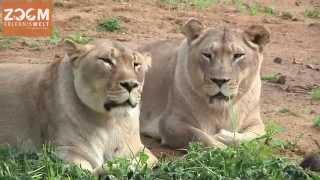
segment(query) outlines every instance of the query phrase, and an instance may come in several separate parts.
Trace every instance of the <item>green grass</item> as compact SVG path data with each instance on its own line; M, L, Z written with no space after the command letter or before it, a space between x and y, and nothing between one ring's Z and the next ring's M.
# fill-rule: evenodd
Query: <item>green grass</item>
M276 10L272 7L264 6L258 3L255 3L251 5L248 5L247 10L251 16L255 16L261 14L272 16L276 16L278 14Z
M255 16L261 14L272 16L275 16L279 14L275 8L267 6L263 6L263 5L257 2L249 4L244 2L243 0L231 0L231 4L235 6L240 12L246 12L250 14L248 15Z
M306 9L304 13L304 14L306 17L319 19L320 17L320 8L315 8L311 9Z
M318 116L314 118L314 123L315 127L320 128L320 116Z
M57 158L50 147L43 147L43 150L39 153L21 152L16 149L12 148L6 148L2 147L4 148L0 148L0 179L7 180L19 180L17 179L26 180L36 180L51 179L49 180L57 179L95 179L89 172L83 170L76 166L63 163L62 161Z
M217 4L221 1L219 0L193 0L192 5L193 5L198 8L200 9L204 9L209 7L210 5Z
M66 38L68 39L79 44L86 44L90 42L91 40L92 42L92 38L86 36L78 32L75 33L70 35Z
M278 111L281 113L289 113L291 111L287 108L282 108Z
M310 179L313 177L318 178L319 176L303 170L292 162L286 159L275 156L271 148L258 141L252 141L252 142L244 144L238 147L231 147L224 150L210 148L206 148L198 144L192 144L188 149L188 153L182 158L171 161L162 161L156 169L152 170L143 165L137 166L137 163L119 159L112 162L108 165L113 167L111 171L111 179L177 179L203 180L210 179L224 179L228 180L241 179L248 179L253 180L257 179L268 180L305 179Z
M276 151L291 150L291 151L295 149L296 149L298 141L302 139L303 134L301 134L293 139L293 141L283 140L274 137L278 134L285 131L285 129L276 123L269 120L267 124L266 122L266 134L262 139L264 140L264 144L268 145L270 148Z
M22 45L27 47L31 49L30 50L38 51L41 50L42 42L41 40L37 40L29 38L23 38L22 41Z
M270 75L263 76L262 75L261 80L266 81L274 82L278 80L279 76L278 74L272 74Z
M314 100L320 100L320 88L316 88L312 90L311 93L311 98Z
M274 16L278 15L278 13L276 9L272 7L264 6L257 2L250 4L245 3L243 0L230 0L226 1L220 0L159 0L160 4L163 4L171 6L173 8L179 8L183 9L193 7L195 7L199 9L204 9L209 7L212 5L220 3L226 4L233 5L241 12L248 12L250 15L255 16L259 14Z
M279 148L294 148L295 142L292 144L274 139L274 136L283 130L281 127L274 123L267 123L266 128L266 135L256 140L242 144L238 146L234 146L223 149L210 148L204 147L200 144L191 144L187 150L187 154L182 157L167 159L161 159L155 168L151 169L147 164L148 156L142 152L138 154L138 157L133 159L117 158L106 163L103 167L106 174L104 179L119 180L183 180L187 179L208 180L238 180L243 179L254 180L258 179L265 180L320 180L320 174L313 172L304 170L297 165L297 163L276 155ZM67 164L57 158L52 147L45 145L40 153L24 152L18 151L17 149L5 147L0 148L0 179L12 180L19 179L29 179L40 180L44 179L53 180L64 179L75 180L79 179L90 180L96 180L97 178L93 176L87 171L81 169L74 165Z
M39 43L35 41L36 42L32 42L28 44L28 47L32 49L33 50L40 50L40 44Z
M222 0L160 0L158 1L162 4L165 4L175 8L183 8L181 9L195 7L199 9L203 9L208 8L210 5L217 4Z
M245 12L247 9L247 7L245 3L241 0L232 0L231 3L235 6L237 10L241 12Z
M121 21L119 19L115 18L111 18L109 19L105 19L101 21L98 25L97 29L98 31L102 31L111 32L120 31L122 27L121 26Z
M130 179L134 180L147 179L171 180L198 179L196 180L219 179L231 180L238 179L260 179L264 180L311 179L320 179L319 174L303 170L293 162L275 155L274 149L264 143L265 138L258 140L243 144L237 147L230 147L224 150L204 147L199 144L191 144L186 155L182 158L177 158L173 160L168 160L162 159L156 168L152 169L146 165L147 157L144 153L140 153L138 159L132 159L118 158L112 161L107 162L104 166L107 175L107 179L116 179L123 180ZM20 152L15 149L3 148L0 149L0 179L33 179L37 180L44 179L81 179L92 180L97 179L88 172L83 170L76 166L64 163L56 157L51 148L44 147L41 153L24 153Z
M0 50L9 49L10 49L13 43L17 41L17 38L15 37L10 37L0 36Z
M49 43L54 45L58 45L59 43L60 41L61 43L62 37L61 39L60 31L56 28L54 28L53 32L49 39Z
M276 135L284 131L284 128L280 126L276 123L271 121L272 120L268 120L266 124L266 133L263 137L264 141L264 144L269 145L271 147L277 148L278 147L274 144L278 144L279 140L274 138Z
M163 179L279 179L308 178L308 174L300 168L284 159L274 156L272 150L267 146L256 141L244 144L236 148L229 148L225 150L204 148L198 145L192 145L189 149L187 154L184 159L180 159L172 162L162 163L155 173L156 177L160 177Z

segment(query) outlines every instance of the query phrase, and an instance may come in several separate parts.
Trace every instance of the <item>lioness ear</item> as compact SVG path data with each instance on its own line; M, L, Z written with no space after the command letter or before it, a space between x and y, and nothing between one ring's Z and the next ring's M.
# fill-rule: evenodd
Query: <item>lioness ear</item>
M136 52L133 53L133 58L136 59L138 58L144 62L144 66L143 67L146 72L151 66L152 64L152 59L150 54L148 53L143 53L143 54Z
M147 67L146 71L147 70L152 66L152 58L150 54L146 53L144 54L143 54Z
M198 20L194 18L190 18L182 27L181 30L183 34L187 37L188 41L192 41L198 37L200 37L199 36L203 30L203 26L201 22Z
M264 46L268 43L270 42L270 34L269 30L264 27L265 26L257 25L252 25L246 30L245 31L245 37L248 40L252 43L259 46L259 50L262 51Z
M92 47L91 45L82 45L78 44L71 40L67 39L64 42L64 48L66 53L71 61L72 62L73 62L79 57L89 51Z

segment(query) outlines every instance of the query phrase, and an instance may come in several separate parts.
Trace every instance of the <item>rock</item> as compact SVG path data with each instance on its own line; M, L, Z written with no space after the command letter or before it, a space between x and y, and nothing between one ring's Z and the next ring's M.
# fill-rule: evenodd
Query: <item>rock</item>
M281 23L278 19L272 18L266 18L262 19L262 22L268 24L280 24Z
M81 18L81 16L79 15L75 15L71 17L67 20L70 22L80 22Z
M311 64L306 64L306 66L305 64L306 68L314 70L315 69L313 65Z
M290 12L281 12L280 14L280 18L285 20L298 21L300 20L294 15Z
M307 155L301 163L300 165L302 168L312 170L310 171L320 172L320 153L313 153L308 155Z
M304 64L298 61L294 58L292 61L292 64L296 64L301 65Z
M124 42L130 41L130 39L122 37L120 37L118 38L115 39L122 42Z
M288 20L292 20L293 19L293 15L289 12L282 12L280 16L282 19Z
M315 23L311 23L307 26L310 28L317 29L315 30L320 30L320 23L318 22L313 22Z
M132 22L131 21L131 19L130 18L125 16L119 15L118 18L122 21L126 23Z
M295 5L298 6L302 5L301 4L301 1L295 1Z
M284 75L279 75L278 79L277 79L276 83L281 84L285 84L286 82L287 77Z
M79 4L75 2L76 3L61 1L62 0L58 1L60 0L56 1L55 0L54 5L55 7L64 8L70 9L75 7L79 5Z
M64 7L64 5L62 1L56 1L55 3L54 1L54 6L57 7Z
M310 109L310 114L315 114L316 112L316 111L312 109L311 111Z
M277 64L282 64L282 60L283 62L282 58L278 57L277 57L275 58L274 58L273 62Z
M87 12L87 13L92 11L93 9L90 7L86 7L80 10L83 12Z

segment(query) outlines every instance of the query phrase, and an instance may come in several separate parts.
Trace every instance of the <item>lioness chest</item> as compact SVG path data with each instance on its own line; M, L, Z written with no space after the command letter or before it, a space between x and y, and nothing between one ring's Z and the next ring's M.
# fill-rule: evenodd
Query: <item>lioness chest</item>
M67 125L58 132L58 136L56 138L57 150L62 154L62 158L66 158L71 153L80 153L88 159L91 164L95 167L99 166L105 162L119 156L134 156L136 152L143 149L143 146L140 141L140 137L138 129L139 127L139 123L138 119L133 118L136 114L139 108L128 111L125 116L121 116L117 118L106 119L103 121L101 120L98 125L93 126L92 123L88 124L82 124L81 131L73 130L75 131L69 131L76 128L71 124Z

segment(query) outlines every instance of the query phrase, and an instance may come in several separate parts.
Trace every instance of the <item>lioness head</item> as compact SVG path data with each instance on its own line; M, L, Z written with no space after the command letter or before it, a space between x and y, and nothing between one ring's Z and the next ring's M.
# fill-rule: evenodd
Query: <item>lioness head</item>
M84 45L79 45L69 40L65 40L65 48L67 55L71 63L74 76L74 85L76 93L82 102L93 110L100 113L108 113L114 109L123 108L134 108L140 103L142 88L144 81L145 72L151 64L151 58L141 54L119 44L119 43L106 40L98 40L92 44Z
M187 67L192 87L201 97L205 98L209 105L219 103L224 103L231 98L238 98L250 89L253 80L259 76L260 68L262 60L262 52L263 48L269 41L269 32L262 26L254 25L243 31L236 29L225 28L221 30L209 29L203 32L203 26L197 19L191 19L182 27L182 31L186 38L188 50L186 55L188 60Z

